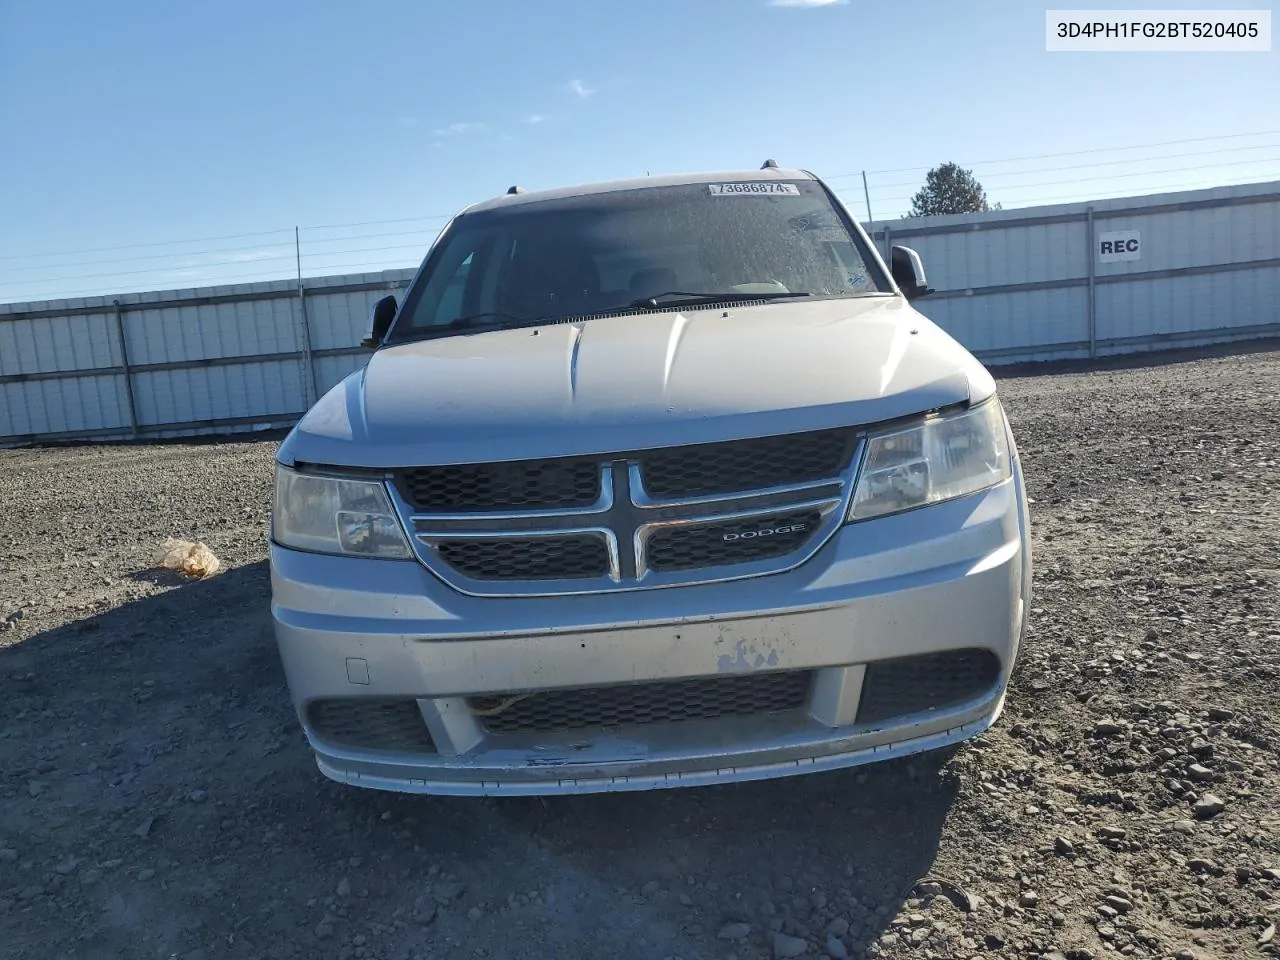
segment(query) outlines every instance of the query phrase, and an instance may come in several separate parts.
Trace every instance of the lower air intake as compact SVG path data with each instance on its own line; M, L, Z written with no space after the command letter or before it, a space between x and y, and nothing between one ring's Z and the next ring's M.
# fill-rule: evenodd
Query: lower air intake
M985 693L993 687L1000 675L999 659L990 651L978 649L962 649L872 662L867 665L857 715L857 723L873 723L920 712L948 708Z
M813 673L806 671L790 671L749 676L696 679L538 692L499 710L506 697L472 698L471 705L476 712L497 711L482 720L490 732L562 731L776 713L802 708L807 702Z
M416 701L412 699L385 700L368 698L314 700L307 708L308 721L312 730L317 737L335 745L357 748L433 753L435 748Z

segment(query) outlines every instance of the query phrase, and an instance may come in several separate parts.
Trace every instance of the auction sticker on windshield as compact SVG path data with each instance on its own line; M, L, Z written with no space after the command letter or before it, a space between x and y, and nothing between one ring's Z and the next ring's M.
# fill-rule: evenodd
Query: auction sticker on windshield
M721 183L708 184L710 194L715 196L785 195L799 196L800 192L796 184L762 181L760 182Z

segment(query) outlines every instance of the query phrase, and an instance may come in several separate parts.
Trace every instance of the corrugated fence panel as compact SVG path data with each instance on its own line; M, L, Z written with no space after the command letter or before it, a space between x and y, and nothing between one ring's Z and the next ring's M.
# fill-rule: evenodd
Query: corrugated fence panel
M1043 348L1056 356L1062 352L1055 347L1088 342L1088 315L1087 288L1078 286L1072 288L1005 292L972 297L926 298L917 302L918 309L968 348L978 354L996 355L1017 350L1017 357L1030 356Z
M1280 186L1279 182L1018 210L912 219L870 225L877 244L904 243L922 254L935 295L917 302L919 309L989 363L1085 356L1280 334ZM301 296L295 280L0 306L0 442L39 437L131 435L170 436L233 431L291 422L305 409L311 379L321 395L368 361L360 347L372 303L389 293L401 300L416 269L307 279ZM1140 258L1103 264L1097 248L1100 233L1137 230L1141 235ZM117 301L124 330L124 351L117 334ZM1095 280L1091 300L1089 282L1091 257Z
M1260 326L1280 322L1280 266L1168 277L1158 281L1138 279L1099 285L1097 292L1098 331L1100 340L1217 331L1230 332L1235 328Z
M124 314L126 336L131 364L137 365L296 352L300 347L300 316L297 298L277 298L131 310Z
M110 314L90 314L86 315L21 319L0 323L0 377L81 369L97 369L115 367L120 361L114 326L114 316Z
M134 390L140 422L145 425L259 417L301 413L304 409L301 369L296 360L252 362L172 370L146 371L134 374Z
M1051 281L1083 277L1087 274L1088 243L1084 221L1076 223L1059 223L942 233L934 236L919 234L904 236L900 242L918 251L923 259L931 286L938 290L961 290L1018 283ZM890 238L892 243L898 243L891 225Z
M75 433L93 433L105 430L128 429L129 420L123 375L99 375L67 378L0 383L0 437L23 437Z
M382 289L370 291L352 291L336 293L326 293L318 289L307 298L307 306L313 349L319 350L343 348L357 346L368 333L369 313L374 303L388 294L397 296L398 301L403 301L403 289L388 290Z

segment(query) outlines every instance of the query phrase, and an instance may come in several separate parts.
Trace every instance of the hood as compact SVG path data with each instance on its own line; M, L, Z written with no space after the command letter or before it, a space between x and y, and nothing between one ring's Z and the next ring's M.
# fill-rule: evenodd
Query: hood
M955 341L896 296L633 314L568 324L470 334L378 349L365 367L333 388L307 413L280 450L281 461L376 468L595 454L795 432L883 421L990 395L995 384L977 361Z

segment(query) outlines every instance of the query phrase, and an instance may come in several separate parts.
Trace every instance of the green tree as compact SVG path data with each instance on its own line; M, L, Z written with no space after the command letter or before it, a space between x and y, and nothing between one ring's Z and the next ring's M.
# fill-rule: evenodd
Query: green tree
M988 202L984 189L971 172L954 163L945 163L930 170L926 177L926 183L912 198L910 217L990 211L992 207Z

